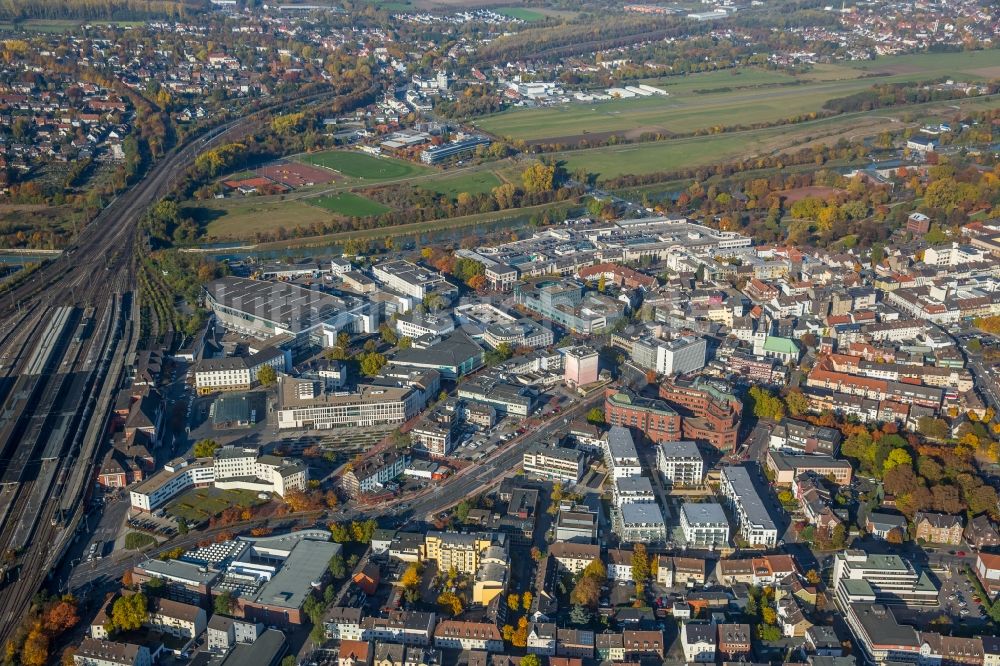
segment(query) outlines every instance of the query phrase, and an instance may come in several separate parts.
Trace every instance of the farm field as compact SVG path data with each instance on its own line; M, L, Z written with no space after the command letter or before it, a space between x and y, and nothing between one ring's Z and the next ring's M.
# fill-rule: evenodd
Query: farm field
M470 194L476 194L488 192L503 182L491 171L480 171L464 174L459 176L428 180L419 184L421 188L447 196L453 197L462 192L466 192Z
M366 217L380 214L391 209L382 204L349 192L343 192L307 200L311 205L349 217Z
M615 146L555 153L570 173L580 169L596 174L600 180L627 174L640 174L713 164L733 159L798 150L807 145L832 143L841 138L852 139L874 135L893 125L893 119L883 116L821 119L801 126L770 128L725 134L674 139L667 141ZM793 145L795 141L806 142L800 145Z
M859 92L875 84L931 79L944 76L962 77L968 80L985 80L1000 76L1000 51L948 54L926 54L880 59L864 63L862 67L834 66L842 69L825 68L820 73L821 80L810 81L808 73L803 75L801 84L789 74L750 69L737 76L725 71L682 77L674 84L665 79L649 80L650 84L665 88L671 95L587 103L574 103L538 109L514 109L480 119L477 124L479 128L495 135L528 141L576 141L591 133L597 138L620 132L632 138L644 133L682 134L715 127L768 122L820 111L827 100ZM869 78L856 78L860 74L868 74ZM870 74L886 74L876 78Z
M533 9L516 7L502 7L495 10L499 14L512 18L521 20L527 22L537 22L545 19L546 15L539 11Z
M430 172L431 168L388 157L378 157L355 151L332 150L299 156L297 160L304 163L332 169L347 177L366 182L375 182L398 179Z

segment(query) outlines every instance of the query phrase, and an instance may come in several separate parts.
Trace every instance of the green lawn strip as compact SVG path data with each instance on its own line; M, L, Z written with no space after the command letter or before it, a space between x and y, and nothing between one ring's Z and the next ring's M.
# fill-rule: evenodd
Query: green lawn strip
M322 246L340 243L349 239L379 239L390 237L410 236L444 230L478 226L505 220L522 220L526 222L534 215L549 211L563 211L579 205L579 202L563 202L554 204L546 204L510 210L500 211L387 227L380 227L364 230L342 232L312 237L256 244L255 249L263 251Z

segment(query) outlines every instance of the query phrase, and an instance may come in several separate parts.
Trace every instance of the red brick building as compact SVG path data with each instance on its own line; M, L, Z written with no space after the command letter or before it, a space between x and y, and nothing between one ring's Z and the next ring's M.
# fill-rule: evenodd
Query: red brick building
M741 417L742 405L741 401L728 391L728 387L699 377L692 379L678 377L672 380L667 380L660 384L659 396L671 406L680 409L683 428L681 436L685 439L702 440L723 451L730 451L736 448Z
M658 444L667 441L677 441L681 439L682 425L681 416L664 401L638 395L628 389L624 388L606 388L605 417L608 424L640 430L652 441Z

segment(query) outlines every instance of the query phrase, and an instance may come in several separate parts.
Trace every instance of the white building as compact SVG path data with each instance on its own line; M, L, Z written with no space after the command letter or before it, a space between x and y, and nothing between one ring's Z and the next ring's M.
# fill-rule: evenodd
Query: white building
M650 503L627 503L614 511L615 530L622 541L635 543L640 542L662 542L667 540L667 526L661 508L656 502Z
M716 648L717 630L716 625L688 622L681 629L681 641L684 652L685 663L714 663L716 659Z
M655 503L656 499L650 479L640 476L627 476L629 477L616 478L612 489L614 506L620 510L624 504L637 503Z
M584 468L582 452L575 449L556 447L548 447L538 444L523 452L523 470L525 474L533 477L564 482L570 484L578 483L582 477Z
M218 459L178 460L165 465L163 469L142 482L130 492L131 507L148 512L155 510L179 494L191 488L213 486L225 489L240 489L277 494L282 497L291 490L305 490L308 479L307 467L300 462L271 455L260 455L256 448L225 447L217 453Z
M203 359L197 362L194 369L195 386L199 396L219 391L246 391L257 385L260 370L265 367L271 367L281 373L287 371L287 358L285 352L275 347L268 347L252 355L245 357L227 357L211 359Z
M680 523L687 545L696 548L712 548L728 544L730 528L727 517L720 504L713 502L703 502L699 503L683 502L681 510Z
M743 466L723 466L721 474L720 490L736 517L739 535L750 545L776 547L778 539L778 527L769 512L747 468Z
M227 446L217 452L215 460L215 487L225 489L240 489L274 493L284 497L290 490L305 491L307 482L307 469L305 465L272 455L259 455L258 449Z
M657 447L657 468L666 482L673 486L694 486L701 485L704 477L704 462L695 441L683 440L674 442L664 442Z
M669 341L661 342L657 347L656 371L661 374L668 375L685 374L699 370L705 366L707 346L706 339L692 336L682 336Z
M632 476L641 476L642 470L633 438L630 431L626 428L619 426L613 426L603 440L603 445L605 461L614 479Z
M150 666L152 662L150 652L147 647L129 643L117 642L85 637L73 657L74 666Z
M396 331L401 337L417 338L423 335L433 335L442 336L453 332L455 328L453 319L449 314L437 315L422 313L412 309L410 312L397 314L395 322Z
M376 280L389 289L412 297L421 300L431 293L438 293L450 301L450 294L456 290L441 274L421 267L407 261L387 261L373 267L373 274Z
M936 606L938 602L938 589L927 573L918 571L908 562L895 554L872 554L859 550L848 550L836 554L833 567L832 585L838 602L842 609L856 602L874 602L888 604L906 604L916 606Z

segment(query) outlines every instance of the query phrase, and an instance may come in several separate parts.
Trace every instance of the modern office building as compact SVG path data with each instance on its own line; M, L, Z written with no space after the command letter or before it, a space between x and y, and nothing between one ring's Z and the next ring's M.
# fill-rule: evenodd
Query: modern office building
M625 307L623 303L607 296L594 293L585 293L583 285L573 280L554 279L550 277L515 284L515 301L540 316L561 325L575 333L587 335L601 332L611 328L624 315Z
M459 385L458 390L458 396L466 400L492 406L500 413L515 417L525 418L531 413L535 398L535 392L529 388L512 384L492 375L482 374Z
M704 367L706 362L707 344L705 338L693 336L681 336L668 341L658 341L656 348L656 362L655 369L657 373L665 375L681 375L697 371Z
M426 381L400 386L384 386L377 384L358 385L354 391L328 391L321 382L283 377L279 378L278 428L283 429L312 429L353 428L400 424L416 416L425 406L436 383L430 375Z
M726 383L697 376L693 378L677 377L661 382L659 390L659 397L680 413L683 425L682 438L704 441L723 451L731 451L735 449L738 439L742 408L742 403Z
M858 550L848 550L836 554L834 558L832 584L838 604L845 610L851 604L862 602L876 602L882 604L903 604L911 606L936 606L938 602L938 588L926 572L918 571L912 564L895 554L876 554Z
M411 297L420 300L433 293L442 296L446 305L457 292L456 288L452 285L439 273L421 267L406 261L387 261L376 265L371 269L376 280L388 289Z
M747 467L743 466L723 466L721 474L720 490L736 518L739 536L752 546L776 547L778 539L778 526L770 514L759 489Z

